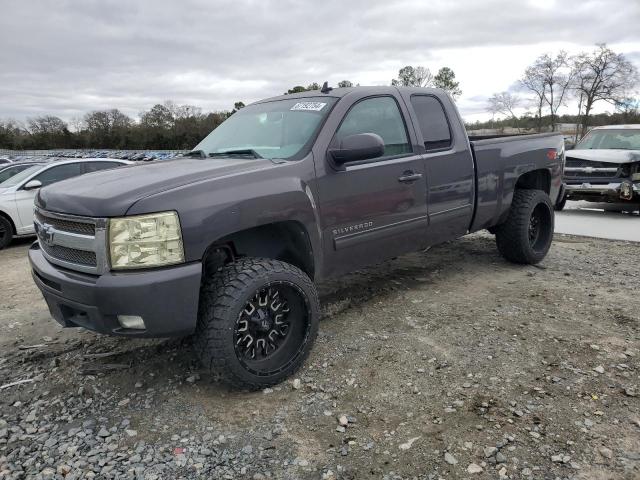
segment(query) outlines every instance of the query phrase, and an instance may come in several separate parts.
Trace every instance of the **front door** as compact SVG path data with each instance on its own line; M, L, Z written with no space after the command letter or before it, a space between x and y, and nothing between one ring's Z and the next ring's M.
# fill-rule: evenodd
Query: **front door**
M384 156L375 159L338 166L332 165L328 155L323 160L327 162L325 174L319 177L318 182L325 257L327 268L325 275L340 274L374 262L420 248L425 243L428 223L426 199L426 182L423 159L413 152L413 146L400 104L395 97L387 95L363 98L352 105L344 117L331 142L330 147L336 146L345 136L363 133L374 133L383 138L385 145Z

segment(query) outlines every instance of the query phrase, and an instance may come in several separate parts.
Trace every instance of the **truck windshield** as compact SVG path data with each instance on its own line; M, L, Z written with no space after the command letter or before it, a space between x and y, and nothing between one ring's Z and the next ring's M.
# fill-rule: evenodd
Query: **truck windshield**
M235 113L214 130L193 149L209 156L223 156L226 152L230 156L250 155L256 158L279 159L291 159L302 152L303 148L314 138L324 119L337 99L323 96L282 100L251 105L243 108Z
M575 149L613 149L640 150L640 130L628 130L624 129L616 130L610 130L592 130L576 145Z

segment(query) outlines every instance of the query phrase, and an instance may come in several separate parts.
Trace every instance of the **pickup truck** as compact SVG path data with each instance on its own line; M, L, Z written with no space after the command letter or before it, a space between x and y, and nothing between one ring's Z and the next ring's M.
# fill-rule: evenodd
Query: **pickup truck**
M612 203L625 208L629 207L633 210L640 209L640 125L613 125L592 128L573 149L567 152L564 179L566 186L566 194L561 198L556 206L556 210L563 210L567 200L576 200Z
M542 261L551 245L554 228L554 205L561 193L564 146L562 135L546 134L470 141L452 99L441 90L424 88L364 87L331 89L325 85L322 90L265 99L237 111L196 146L187 158L91 174L41 189L35 199L37 242L28 250L34 281L41 290L53 317L65 327L82 327L105 334L135 337L161 337L193 334L196 355L214 376L241 389L258 389L281 382L304 362L316 337L319 321L319 303L315 282L484 229L494 232L499 252L509 261L525 265Z

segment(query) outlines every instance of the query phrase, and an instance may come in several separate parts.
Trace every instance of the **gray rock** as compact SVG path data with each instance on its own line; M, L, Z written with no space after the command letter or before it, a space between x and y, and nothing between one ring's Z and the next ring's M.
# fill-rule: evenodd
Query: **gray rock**
M458 464L458 460L450 453L449 452L445 452L444 456L444 460L449 464L451 465L455 465Z
M481 466L474 463L471 463L467 468L467 472L470 474L474 474L481 473L483 472L483 468Z
M483 452L486 459L487 458L494 456L497 452L499 450L495 447L491 446L483 448Z
M602 446L598 448L598 451L602 457L609 459L612 459L613 457L613 451L610 449L604 446Z

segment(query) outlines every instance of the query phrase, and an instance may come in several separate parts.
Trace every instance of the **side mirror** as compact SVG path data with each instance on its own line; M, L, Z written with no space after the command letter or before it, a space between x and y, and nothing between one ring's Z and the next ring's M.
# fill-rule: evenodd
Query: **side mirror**
M335 163L340 164L357 161L371 159L383 156L384 152L384 141L379 135L372 133L363 133L346 136L340 141L339 148L335 149L330 149L329 153Z
M42 187L42 182L38 180L32 180L28 182L23 186L23 190L34 190Z

